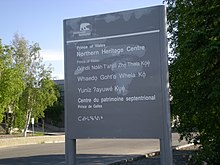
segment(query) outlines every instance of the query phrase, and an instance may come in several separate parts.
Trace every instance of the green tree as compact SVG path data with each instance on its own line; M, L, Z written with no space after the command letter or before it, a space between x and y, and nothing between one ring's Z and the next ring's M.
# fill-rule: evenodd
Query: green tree
M25 88L20 98L19 111L17 119L18 122L16 122L19 127L24 127L24 136L26 136L30 121L31 117L33 117L36 119L40 117L44 117L44 111L47 107L52 105L57 100L56 93L55 84L52 80L51 73L51 69L45 67L40 56L40 46L36 43L29 45L28 41L16 34L13 41L13 45L15 50L15 63L24 65L25 73L23 79L25 83Z
M178 118L176 119L175 126L178 132L190 142L198 143L202 145L202 147L197 157L198 165L203 160L211 164L220 164L220 104L219 100L220 96L220 20L220 0L214 0L205 1L199 0L166 0L167 4L169 40L172 52L170 54L170 79L172 100L171 103L171 111L173 116Z
M50 121L50 124L56 125L57 127L60 122L64 122L63 121L61 118L62 114L64 111L63 99L60 94L61 93L61 89L59 85L56 84L57 96L57 100L54 104L54 105L48 107L45 111L45 118L46 122Z
M4 116L5 120L6 126L6 131L7 133L11 133L11 129L13 128L14 118L15 120L15 115L18 110L19 97L24 89L24 83L22 77L23 79L24 71L22 65L18 64L18 65L14 63L13 55L14 51L13 47L5 45L5 46L2 45L0 39L0 123L2 120Z

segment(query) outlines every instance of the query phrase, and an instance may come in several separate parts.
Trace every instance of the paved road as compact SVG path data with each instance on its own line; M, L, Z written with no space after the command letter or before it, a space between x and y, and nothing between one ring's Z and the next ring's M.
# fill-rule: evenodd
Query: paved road
M77 140L77 164L84 165L92 165L109 164L120 160L127 159L132 156L143 155L147 153L159 150L159 140L121 140L117 139L111 140L106 139L104 140ZM0 165L61 165L65 165L64 147L64 143L54 143L52 144L41 144L20 146L8 147L0 148ZM173 134L173 146L182 145L186 143L184 142L178 143L179 136L177 134Z

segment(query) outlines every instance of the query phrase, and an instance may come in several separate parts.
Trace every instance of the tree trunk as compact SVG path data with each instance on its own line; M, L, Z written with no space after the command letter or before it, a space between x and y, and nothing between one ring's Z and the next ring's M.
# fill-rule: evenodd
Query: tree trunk
M23 136L26 137L27 135L27 131L29 126L31 115L31 110L27 110L25 121L24 129Z
M10 105L7 107L6 116L6 121L5 119L6 125L6 134L12 134L13 132L13 128L14 116L12 108L13 110L13 105L14 104Z
M9 123L9 115L10 114L6 113L5 118L5 128L6 134L10 134L10 131L9 126L10 128Z

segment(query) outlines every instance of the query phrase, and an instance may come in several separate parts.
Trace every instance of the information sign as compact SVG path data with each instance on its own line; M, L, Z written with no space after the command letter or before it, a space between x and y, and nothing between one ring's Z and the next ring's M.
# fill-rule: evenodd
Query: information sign
M68 133L67 135L69 139L92 138L161 138L163 135L163 126L165 118L164 111L165 96L167 91L164 88L168 80L163 78L167 75L167 68L163 67L167 65L166 56L165 20L164 6L157 6L148 8L98 15L64 20L64 37L65 59L65 95L66 124Z

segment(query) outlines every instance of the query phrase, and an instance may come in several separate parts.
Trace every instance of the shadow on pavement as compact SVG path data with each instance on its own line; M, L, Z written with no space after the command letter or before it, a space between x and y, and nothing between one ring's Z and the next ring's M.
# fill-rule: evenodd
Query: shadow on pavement
M44 155L36 156L24 157L10 158L0 159L0 165L43 165L65 165L65 155L61 154L59 155ZM138 155L132 155L128 156L124 155L106 155L88 154L78 154L77 157L77 165L105 165L116 162L122 160L129 159L129 158L137 156Z

